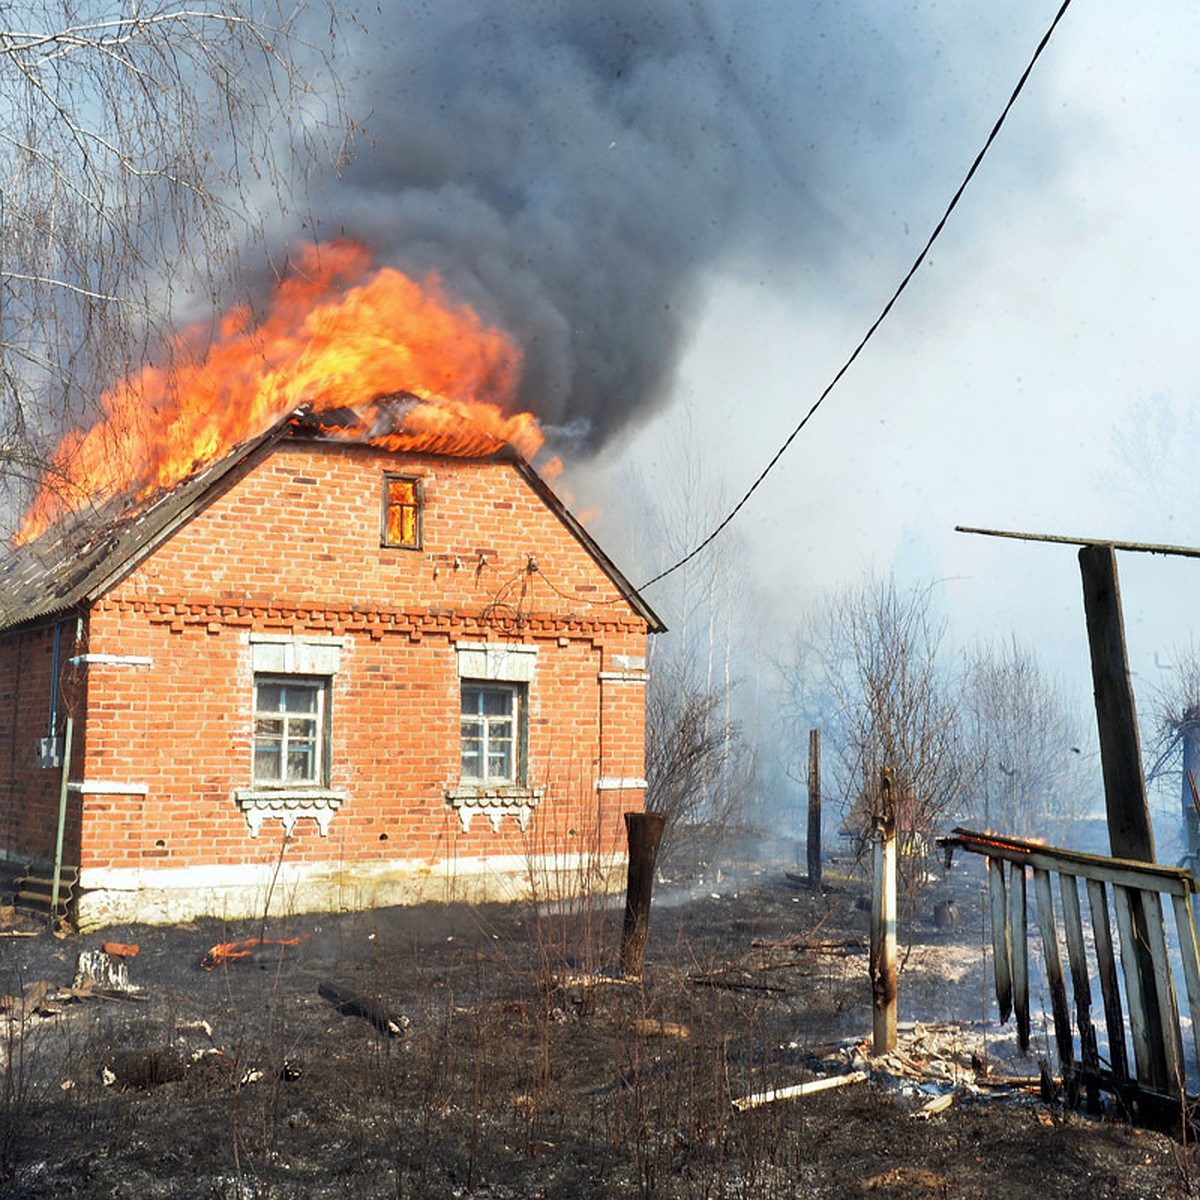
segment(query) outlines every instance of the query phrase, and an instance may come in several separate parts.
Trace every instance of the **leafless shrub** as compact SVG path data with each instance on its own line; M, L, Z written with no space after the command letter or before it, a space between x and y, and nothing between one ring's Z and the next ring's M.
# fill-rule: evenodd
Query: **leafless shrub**
M13 514L25 489L48 465L47 447L68 426L93 416L103 388L142 369L156 346L161 371L165 333L198 302L205 316L240 269L240 250L261 237L270 212L291 207L293 189L315 157L342 155L346 123L328 49L306 42L301 31L303 7L210 0L179 6L156 0L129 6L80 6L65 0L17 0L0 15L0 170L5 181L0 213L0 281L5 299L0 315L0 485L7 489ZM332 45L333 26L326 26L324 47Z
M663 662L660 658L651 677L647 701L646 750L647 808L666 817L659 855L679 858L709 851L719 844L733 821L745 810L752 777L752 756L730 711L728 690L724 684L710 685L693 677L678 660Z

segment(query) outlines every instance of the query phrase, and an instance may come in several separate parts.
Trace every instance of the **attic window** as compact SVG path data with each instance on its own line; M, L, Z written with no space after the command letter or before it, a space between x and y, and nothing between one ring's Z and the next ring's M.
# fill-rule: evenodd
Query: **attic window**
M421 545L422 527L422 493L420 481L417 477L384 475L382 521L382 543L386 546L419 549Z

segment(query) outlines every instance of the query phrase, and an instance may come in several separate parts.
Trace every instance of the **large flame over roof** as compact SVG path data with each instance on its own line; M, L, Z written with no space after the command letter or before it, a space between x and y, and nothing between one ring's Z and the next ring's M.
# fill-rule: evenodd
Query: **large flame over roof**
M57 448L40 492L26 515L15 540L30 541L66 512L122 496L134 504L169 488L300 408L306 409L306 422L326 434L403 450L483 456L507 442L529 459L541 448L543 437L532 414L513 412L522 354L505 333L485 325L471 308L450 303L434 275L419 283L393 268L373 269L370 252L358 242L341 241L303 248L292 270L275 287L267 314L259 318L240 306L224 316L214 339L208 327L192 326L174 337L166 367L151 365L102 396L103 418L88 430L68 433ZM376 402L406 392L404 404ZM363 413L362 421L347 420L348 411ZM381 428L381 411L393 419Z

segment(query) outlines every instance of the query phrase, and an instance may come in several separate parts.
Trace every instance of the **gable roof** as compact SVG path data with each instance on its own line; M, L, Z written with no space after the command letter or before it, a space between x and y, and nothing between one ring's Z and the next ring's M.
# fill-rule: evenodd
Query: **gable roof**
M15 549L0 564L0 631L49 619L95 601L204 507L266 457L285 438L333 442L321 432L331 424L325 415L320 426L305 420L304 414L296 413L283 418L264 433L237 446L224 458L200 470L132 512L127 503L115 504L82 520L64 520L36 539ZM504 443L485 459L510 463L588 553L638 615L645 619L652 633L665 631L665 625L580 523L522 455Z

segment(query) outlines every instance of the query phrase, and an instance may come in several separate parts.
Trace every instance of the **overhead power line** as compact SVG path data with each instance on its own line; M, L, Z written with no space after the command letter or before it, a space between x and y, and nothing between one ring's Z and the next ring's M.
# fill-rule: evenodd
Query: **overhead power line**
M660 581L685 565L703 551L731 524L858 358L891 311L925 260L995 140L1045 48L1071 4L1071 0L1064 0L1018 80L1008 100L979 151L926 242L878 315L868 328L851 353L735 506L703 540L684 556L641 586L646 588Z

